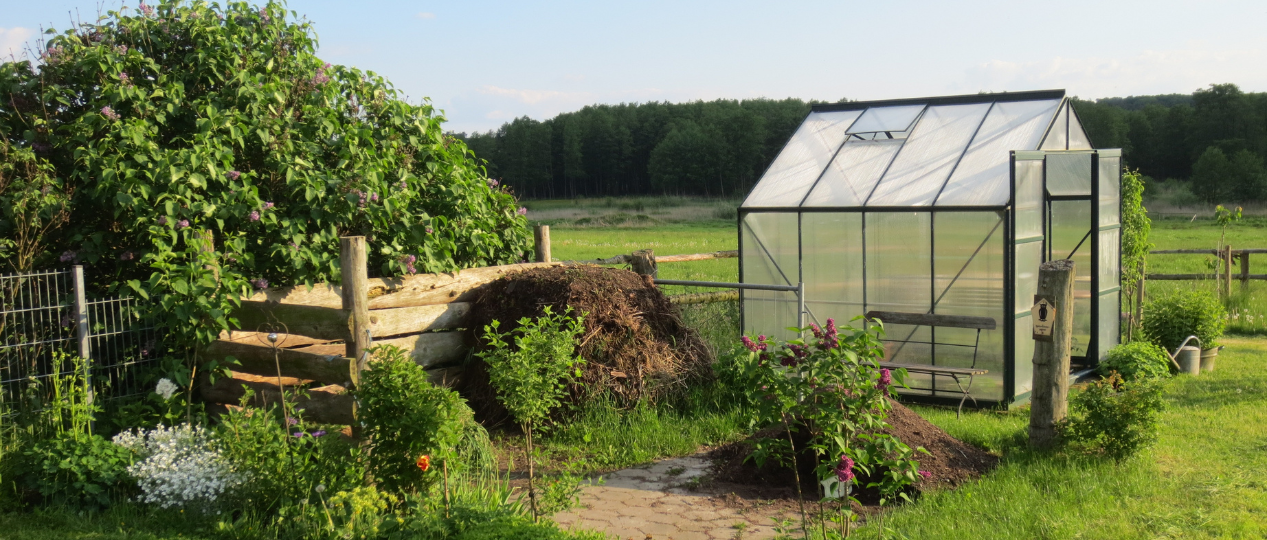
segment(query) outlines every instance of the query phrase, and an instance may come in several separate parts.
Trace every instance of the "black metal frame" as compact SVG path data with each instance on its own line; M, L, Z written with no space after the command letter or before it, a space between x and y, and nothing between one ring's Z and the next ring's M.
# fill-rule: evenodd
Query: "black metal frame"
M1065 97L1065 90L1042 90L1036 91L971 94L925 98L907 98L888 100L864 101L814 105L811 112L827 112L855 110L883 106L916 105L924 104L930 106L995 102L1031 101L1049 99L1061 99Z

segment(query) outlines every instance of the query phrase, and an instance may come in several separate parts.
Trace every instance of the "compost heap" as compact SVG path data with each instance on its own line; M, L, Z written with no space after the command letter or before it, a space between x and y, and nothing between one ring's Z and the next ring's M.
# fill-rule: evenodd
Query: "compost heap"
M886 420L890 427L884 431L900 440L912 448L923 447L930 453L917 452L914 458L919 464L919 470L930 472L930 476L915 487L922 490L932 487L955 487L990 470L997 465L999 458L986 451L956 439L900 403L891 400L892 407ZM710 454L714 462L715 480L741 495L751 498L766 498L771 499L795 497L795 477L790 467L781 467L768 460L763 467L757 467L753 461L744 459L754 450L751 439L721 446ZM812 453L798 451L798 467L804 488L810 494L817 493ZM855 495L863 504L876 504L879 495L873 490L863 489ZM786 437L786 432L779 426L760 431L754 437ZM793 433L798 449L805 448L808 437L801 433ZM860 484L865 485L866 479L860 479Z
M694 379L711 375L712 354L694 330L683 324L676 309L649 278L626 270L593 266L560 266L531 269L511 274L481 287L472 310L472 327L479 341L475 351L484 350L483 328L494 320L500 321L500 334L518 328L518 319L540 317L547 305L557 314L570 307L575 314L583 313L584 334L579 338L578 354L586 360L580 380L570 388L572 402L579 403L609 393L622 405L630 405L644 398L656 399ZM494 424L506 419L506 412L497 401L482 360L475 356L465 375L462 391L483 423Z

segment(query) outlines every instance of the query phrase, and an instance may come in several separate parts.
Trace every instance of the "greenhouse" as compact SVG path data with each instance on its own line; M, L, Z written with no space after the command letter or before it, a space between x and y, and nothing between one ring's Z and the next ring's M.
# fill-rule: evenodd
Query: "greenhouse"
M742 204L739 213L740 281L747 284L803 286L803 314L795 292L744 290L740 300L744 333L789 336L787 329L801 320L822 325L830 317L841 323L869 313L885 321L886 362L982 370L966 389L959 379L936 373L912 373L907 394L920 401L961 402L966 390L978 406L1003 406L1028 399L1031 387L1033 342L1030 310L1036 293L1038 267L1045 260L1072 258L1076 263L1073 369L1092 368L1119 339L1120 191L1121 150L1094 150L1063 90L815 105Z

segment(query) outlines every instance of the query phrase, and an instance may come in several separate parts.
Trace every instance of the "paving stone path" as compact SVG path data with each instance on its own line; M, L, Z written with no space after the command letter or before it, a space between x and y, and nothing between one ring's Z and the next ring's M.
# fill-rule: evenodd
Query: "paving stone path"
M592 529L615 535L624 540L714 540L733 539L756 540L773 538L776 534L772 518L780 516L771 512L741 512L730 507L706 490L692 491L689 487L707 473L710 465L708 458L698 455L666 460L640 467L622 470L605 476L605 484L584 486L579 507L553 516L553 520L565 528Z

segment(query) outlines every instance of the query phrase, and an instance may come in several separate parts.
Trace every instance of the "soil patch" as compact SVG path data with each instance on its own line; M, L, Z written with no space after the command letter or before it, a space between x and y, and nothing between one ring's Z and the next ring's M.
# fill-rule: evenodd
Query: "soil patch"
M931 476L916 486L917 490L924 490L934 487L955 487L990 470L998 464L998 457L984 450L955 439L902 404L894 402L887 420L891 427L885 431L912 447L924 447L930 454L917 453L915 457L921 470L929 472ZM761 468L746 458L753 450L752 438L717 448L710 455L714 462L713 480L741 498L768 499L796 498L795 476L790 466L782 466L769 460ZM808 500L817 500L819 487L815 479L813 456L808 452L798 452L798 467L803 489ZM871 490L863 489L854 495L865 504L876 504L879 495ZM782 426L759 431L753 438L768 437L786 438ZM804 447L808 439L807 433L793 432L793 440L799 449ZM861 477L859 484L865 484L867 480Z
M472 309L472 329L481 337L485 325L497 319L501 324L499 331L505 333L517 327L519 319L540 317L547 305L557 314L570 306L574 313L584 313L584 331L577 353L586 360L580 381L570 389L573 402L580 403L607 392L624 404L632 404L644 398L656 399L691 382L711 375L712 354L697 333L683 323L676 308L646 277L626 270L593 266L569 266L530 269L508 275L482 287ZM483 361L473 356L461 389L481 421L490 426L506 419L506 411L497 403ZM474 349L479 352L485 347L481 341Z

